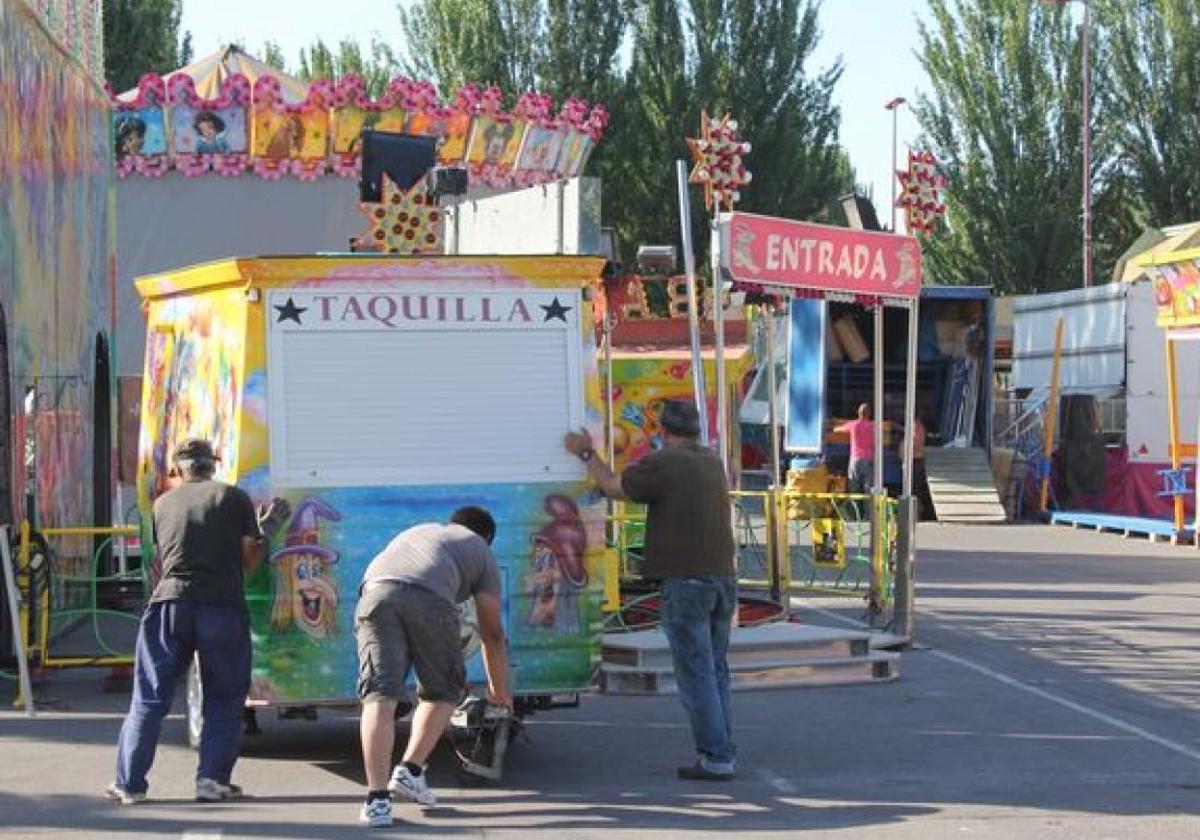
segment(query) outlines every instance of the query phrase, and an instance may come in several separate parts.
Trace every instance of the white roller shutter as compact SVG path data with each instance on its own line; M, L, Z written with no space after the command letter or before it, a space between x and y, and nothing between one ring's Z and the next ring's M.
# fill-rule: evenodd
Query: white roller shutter
M443 288L406 289L402 291L278 290L269 294L269 417L273 482L279 486L357 486L529 482L581 477L581 465L562 449L563 433L583 423L579 290L448 291Z

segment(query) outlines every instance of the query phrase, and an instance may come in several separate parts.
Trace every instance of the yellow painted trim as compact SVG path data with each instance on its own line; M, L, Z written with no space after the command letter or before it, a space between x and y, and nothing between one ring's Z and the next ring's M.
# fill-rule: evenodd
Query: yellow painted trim
M1146 267L1168 265L1200 258L1200 248L1191 248L1183 251L1172 251L1160 254L1152 252L1136 257L1133 261L1134 265Z
M605 263L604 258L580 256L426 256L413 257L373 254L349 254L324 256L232 258L137 278L135 285L142 298L146 300L241 284L262 288L284 286L297 281L323 279L338 270L365 265L394 267L401 270L404 266L427 264L431 262L465 266L498 265L524 278L542 283L567 282L574 286L589 283L600 277ZM348 277L344 282L370 283L372 278L364 277L357 281Z
M1167 337L1166 342L1166 356L1168 401L1169 449L1173 469L1178 470L1182 463L1182 449L1179 437L1178 384L1175 343ZM1185 502L1183 496L1176 496L1173 501L1174 523L1177 531L1182 531L1184 527L1185 511Z

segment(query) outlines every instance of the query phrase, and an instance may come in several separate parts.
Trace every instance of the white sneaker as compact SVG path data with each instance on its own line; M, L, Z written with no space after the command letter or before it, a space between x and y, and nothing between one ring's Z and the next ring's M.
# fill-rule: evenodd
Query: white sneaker
M106 789L104 793L105 798L123 805L129 805L144 802L148 796L145 792L131 792L113 782Z
M240 786L233 784L226 785L209 778L198 778L196 784L195 800L203 802L217 802L242 798L244 794Z
M385 799L373 799L364 804L361 810L359 818L361 822L365 823L370 827L390 827L393 823L391 800Z
M426 808L436 807L437 799L427 785L425 772L418 776L414 776L402 763L395 767L388 786L390 792L403 796Z

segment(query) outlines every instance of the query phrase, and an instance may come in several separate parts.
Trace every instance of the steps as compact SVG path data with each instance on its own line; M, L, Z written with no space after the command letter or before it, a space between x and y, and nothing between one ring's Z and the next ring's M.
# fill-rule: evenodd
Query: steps
M891 681L899 675L899 654L873 650L871 634L794 623L778 622L761 626L733 629L728 657L732 689L736 691L823 685L839 685ZM671 654L664 634L658 629L627 633L605 634L602 640L601 687L605 693L627 695L659 695L676 693Z
M1007 516L998 494L986 451L981 448L929 448L925 449L925 464L929 488L938 522L982 524L1005 523Z

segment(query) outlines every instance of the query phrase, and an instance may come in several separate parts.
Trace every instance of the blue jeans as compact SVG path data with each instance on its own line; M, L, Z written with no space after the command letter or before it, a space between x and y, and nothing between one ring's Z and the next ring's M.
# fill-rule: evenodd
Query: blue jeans
M115 782L129 792L145 792L148 788L147 775L153 763L163 718L169 713L178 682L186 673L198 653L203 694L203 721L197 778L208 778L227 785L240 748L243 710L250 683L251 653L248 620L238 608L200 604L185 600L149 603L142 618L136 643L134 684L130 708L120 731Z
M672 652L675 676L680 698L688 715L697 752L712 762L733 764L736 752L732 737L730 682L727 654L732 623L737 601L736 578L723 575L702 575L691 577L666 578L661 585L662 625Z

